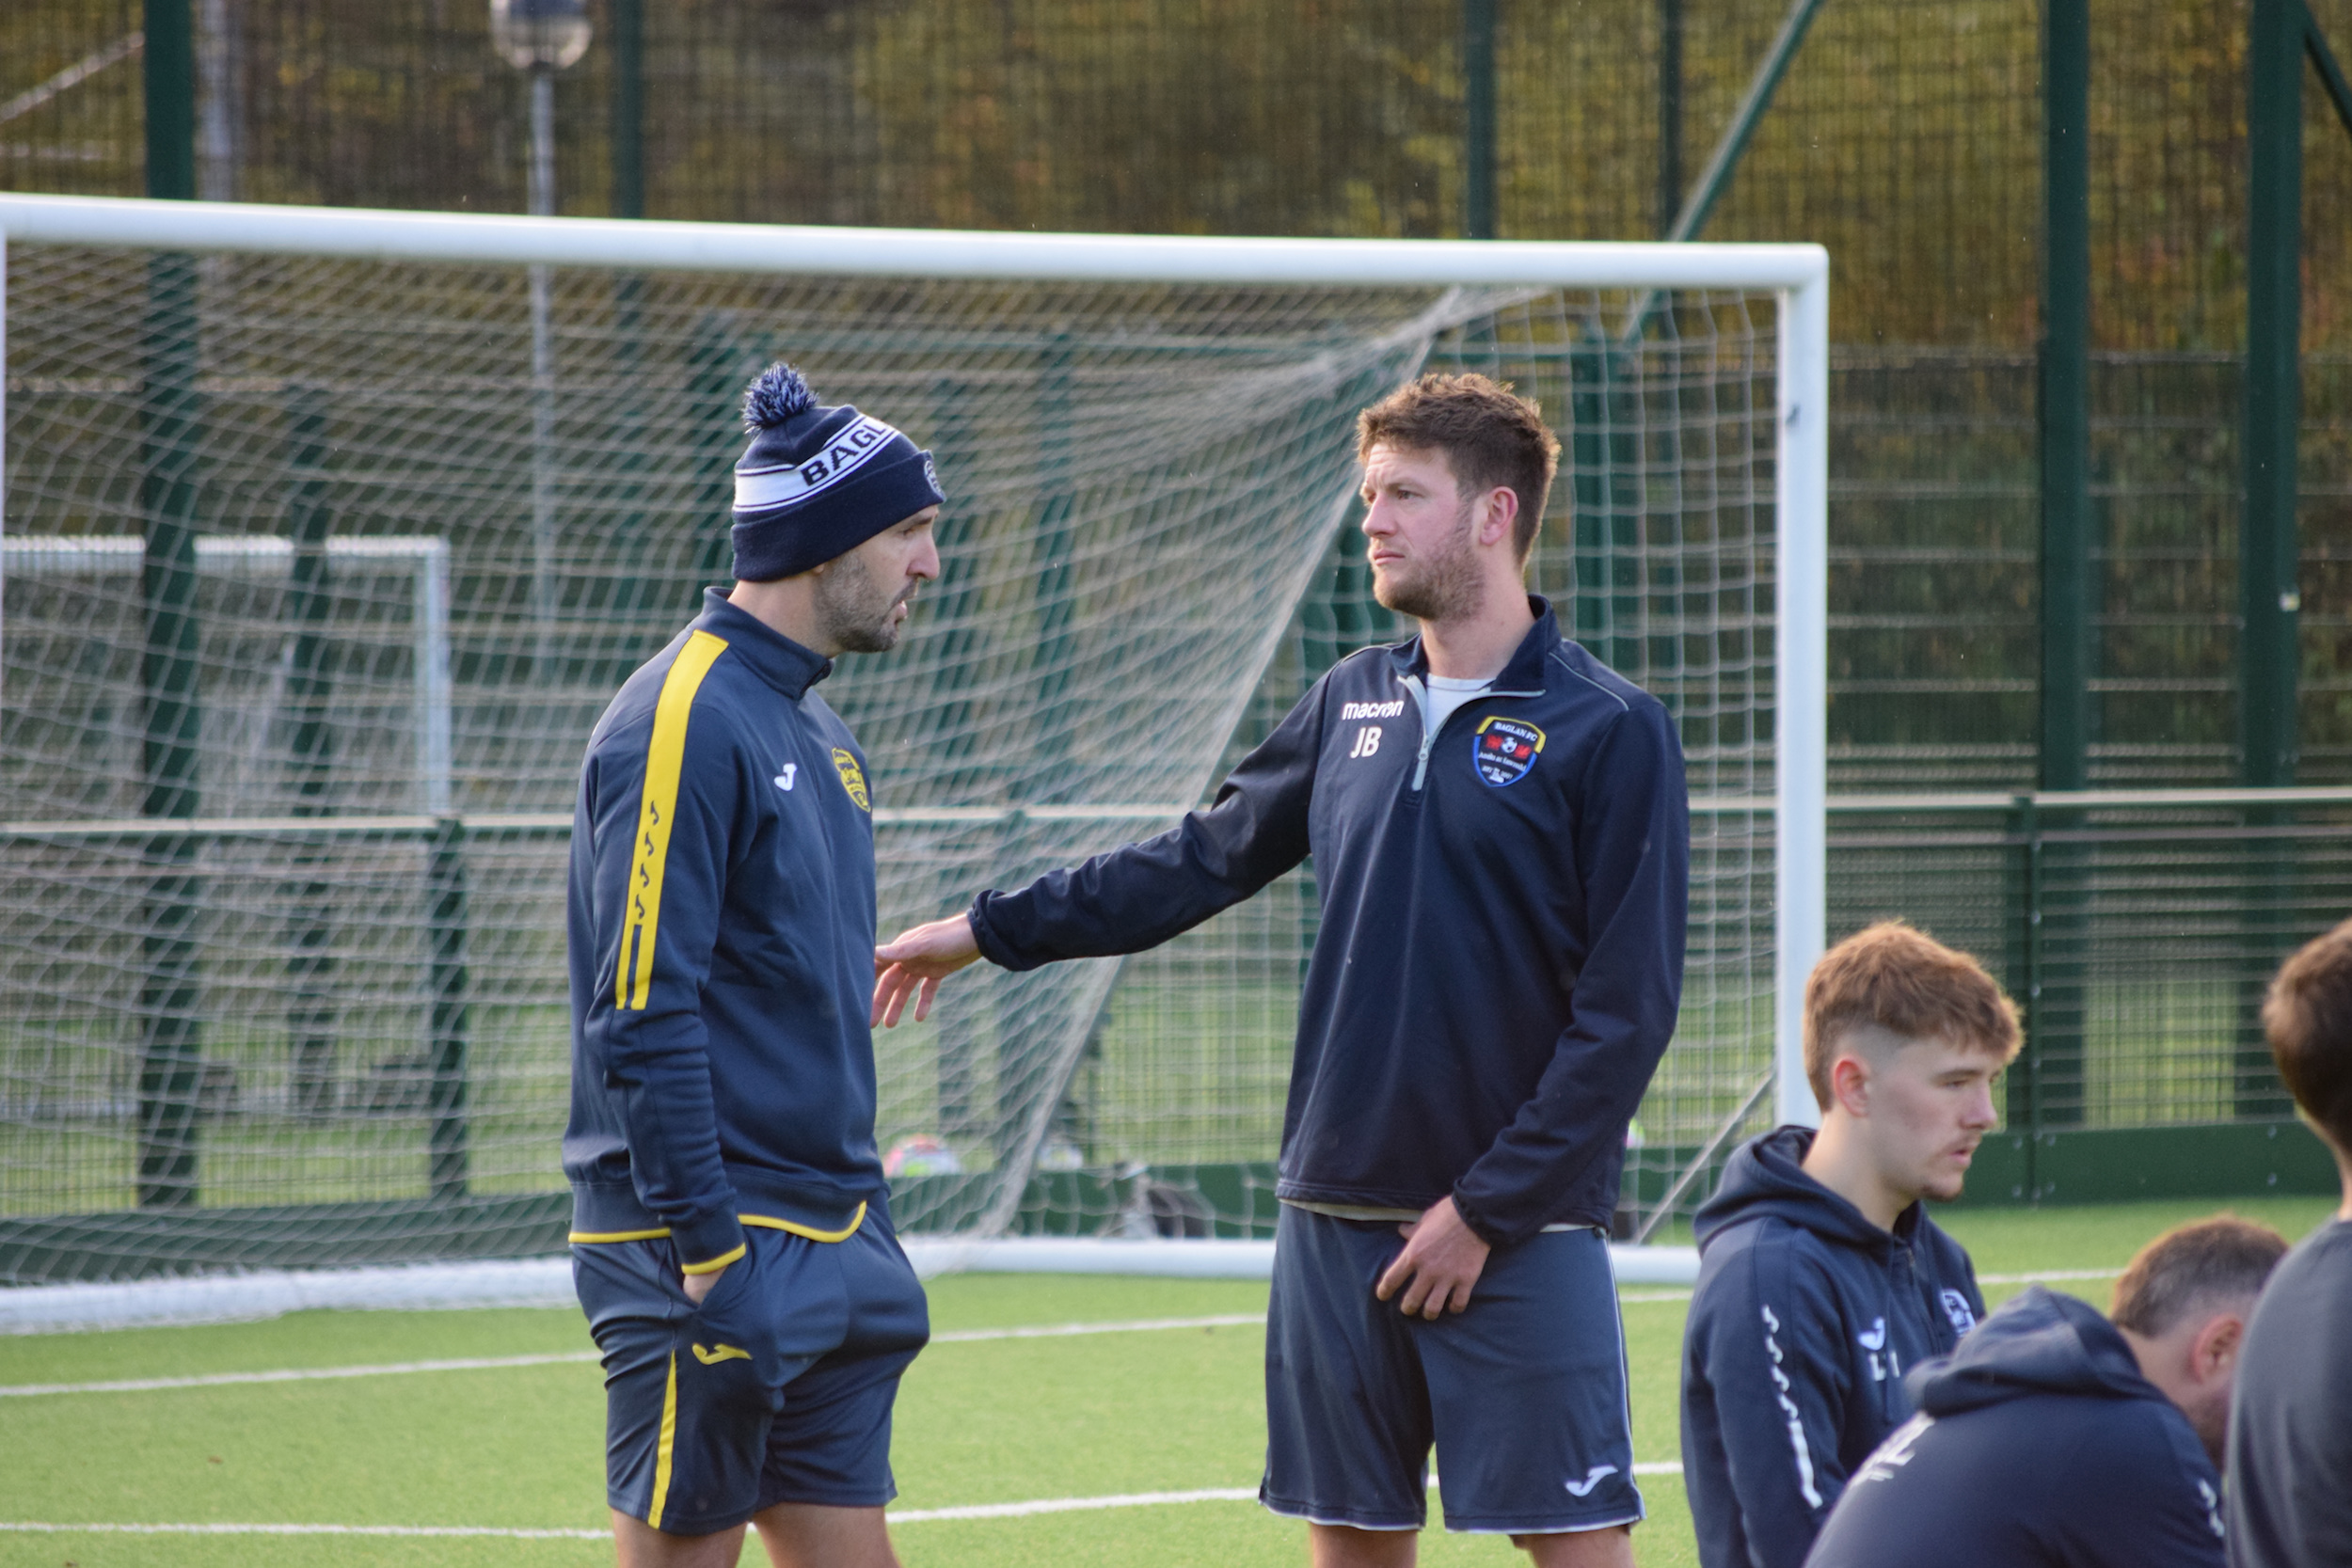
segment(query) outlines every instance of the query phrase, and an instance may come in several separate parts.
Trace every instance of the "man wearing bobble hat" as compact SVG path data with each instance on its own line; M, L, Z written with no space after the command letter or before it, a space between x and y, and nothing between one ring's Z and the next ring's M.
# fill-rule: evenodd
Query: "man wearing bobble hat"
M608 1495L622 1565L735 1563L751 1523L778 1568L896 1568L882 1508L896 1494L887 1453L897 1384L930 1333L924 1293L893 1232L874 1135L876 1077L867 1013L876 913L871 798L857 740L815 689L841 653L884 653L897 643L917 585L940 573L931 530L943 499L930 456L895 428L850 406L821 406L797 371L777 363L752 383L744 408L752 443L736 467L733 590L707 589L701 615L626 682L592 733L578 792L567 889L573 1091L563 1161L574 1196L572 1251L577 1290L601 1352L608 1390Z

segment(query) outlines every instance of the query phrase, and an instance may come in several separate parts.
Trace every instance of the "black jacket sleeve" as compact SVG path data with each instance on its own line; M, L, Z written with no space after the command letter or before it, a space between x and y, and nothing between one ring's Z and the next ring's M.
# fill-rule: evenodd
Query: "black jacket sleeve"
M971 905L970 921L982 956L1003 967L1020 972L1055 960L1143 951L1173 937L1248 897L1304 860L1309 851L1308 814L1322 731L1324 683L1320 680L1266 740L1250 752L1225 781L1209 809L1189 812L1177 827L1154 838L1094 857L1077 867L1051 872L1017 893L983 892Z
M1454 1186L1455 1209L1481 1238L1501 1245L1523 1241L1554 1217L1551 1206L1597 1162L1622 1160L1624 1135L1676 1027L1686 942L1689 852L1688 801L1679 743L1663 707L1651 703L1629 709L1615 721L1590 759L1576 813L1575 849L1588 927L1587 953L1570 995L1570 1019L1531 1100Z

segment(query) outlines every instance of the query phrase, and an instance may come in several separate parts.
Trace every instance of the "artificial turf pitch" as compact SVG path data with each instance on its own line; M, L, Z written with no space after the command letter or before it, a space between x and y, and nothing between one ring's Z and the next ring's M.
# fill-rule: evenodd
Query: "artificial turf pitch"
M40 1524L424 1527L600 1533L602 1395L594 1362L575 1359L531 1365L124 1391L0 1394L0 1563L106 1568L119 1564L586 1565L612 1560L601 1537L30 1531L8 1527ZM1254 1487L1262 1458L1261 1327L1246 1323L1036 1338L984 1338L1013 1327L1260 1315L1266 1294L1259 1283L1089 1277L958 1276L930 1283L935 1333L981 1336L934 1343L909 1372L898 1404L894 1459L902 1494L893 1513ZM577 1356L590 1348L579 1315L551 1309L436 1313L306 1313L262 1323L0 1338L0 1388L541 1355ZM1303 1528L1242 1500L1191 1500L977 1518L908 1518L893 1533L907 1567L1136 1563L1229 1568L1304 1562ZM1990 1276L2067 1274L2058 1284L2105 1307L2110 1274L2161 1228L2227 1208L2301 1237L2333 1206L2318 1197L2031 1211L1957 1211L1941 1217ZM1687 1293L1633 1287L1624 1292L1638 1462L1677 1460L1676 1377ZM1678 1477L1643 1476L1651 1517L1634 1535L1643 1568L1696 1561ZM1422 1538L1423 1563L1524 1562L1501 1538L1448 1536L1434 1528ZM2020 1287L1994 1282L1986 1292L1995 1303Z

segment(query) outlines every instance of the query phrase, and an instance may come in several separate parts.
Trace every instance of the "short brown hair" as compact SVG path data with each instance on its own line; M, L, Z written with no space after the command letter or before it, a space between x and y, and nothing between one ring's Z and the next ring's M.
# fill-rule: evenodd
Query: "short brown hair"
M2297 1105L2340 1153L2352 1158L2352 921L2347 921L2309 942L2287 959L2272 982L2261 1015L2276 1068Z
M1359 417L1359 461L1366 459L1375 444L1441 453L1460 488L1478 496L1496 488L1511 488L1519 503L1512 538L1517 561L1525 563L1538 532L1561 447L1542 420L1539 404L1515 395L1511 386L1473 372L1461 374L1428 373L1363 410Z
M1819 1104L1826 1110L1831 1102L1831 1070L1842 1035L1856 1028L1875 1026L1900 1037L1942 1038L1976 1047L2008 1063L2020 1047L2016 1008L1991 975L1971 956L1945 946L1901 921L1886 921L1870 926L1832 947L1815 965L1804 988L1804 1068Z
M2110 1318L2116 1325L2150 1339L2167 1334L2200 1307L2221 1309L2255 1297L2289 1246L2283 1236L2267 1227L2227 1214L2177 1227L2149 1243L2136 1255L2115 1284Z

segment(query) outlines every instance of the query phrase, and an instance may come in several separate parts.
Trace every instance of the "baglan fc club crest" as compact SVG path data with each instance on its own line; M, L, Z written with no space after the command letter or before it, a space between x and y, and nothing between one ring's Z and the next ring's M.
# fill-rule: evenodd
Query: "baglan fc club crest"
M1526 776L1545 744L1543 731L1521 721L1491 715L1480 723L1473 736L1473 761L1479 775L1487 785L1504 787Z
M845 749L834 748L832 752L832 758L844 787L850 799L861 810L870 812L870 802L866 780L854 755Z

